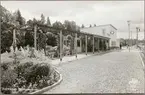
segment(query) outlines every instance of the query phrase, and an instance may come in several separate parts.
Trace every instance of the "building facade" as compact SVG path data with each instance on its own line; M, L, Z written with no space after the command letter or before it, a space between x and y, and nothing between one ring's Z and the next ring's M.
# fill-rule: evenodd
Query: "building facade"
M84 32L98 35L110 38L109 43L109 47L118 47L117 34L117 30L113 25L109 24L105 25L101 25L92 27L82 28L81 29L82 32Z

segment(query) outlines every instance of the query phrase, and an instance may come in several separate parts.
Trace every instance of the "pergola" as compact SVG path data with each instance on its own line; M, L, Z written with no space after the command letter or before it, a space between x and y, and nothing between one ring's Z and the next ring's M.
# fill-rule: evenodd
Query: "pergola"
M51 26L38 24L34 24L34 26L32 27L28 27L20 28L20 30L27 30L34 31L34 48L37 49L37 31L38 29L42 29L44 32L45 33L50 32L55 33L59 35L59 48L60 46L59 51L60 51L59 53L60 61L62 61L63 55L63 44L64 46L63 40L64 36L68 36L68 34L72 36L73 40L72 39L73 43L72 41L73 45L71 46L73 47L74 53L77 59L77 42L78 38L85 38L85 52L86 56L88 52L87 50L88 38L91 38L92 42L92 53L95 53L95 48L99 49L97 50L102 50L102 47L100 47L100 43L103 43L109 47L109 40L110 38L102 36L89 33L86 33L82 31L78 32L80 31L72 31L65 29L55 28ZM16 43L16 34L15 32L16 28L13 28L13 42Z

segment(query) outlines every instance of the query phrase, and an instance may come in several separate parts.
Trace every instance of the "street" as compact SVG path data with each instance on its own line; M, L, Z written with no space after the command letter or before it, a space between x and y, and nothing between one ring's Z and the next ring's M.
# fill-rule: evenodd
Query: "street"
M62 64L58 67L58 71L63 75L63 80L60 84L53 88L48 91L47 91L42 94L55 93L144 93L144 75L143 66L138 52L128 52L128 50L121 50L123 51L118 51L105 54L96 56L93 56L82 59L75 61L63 64Z

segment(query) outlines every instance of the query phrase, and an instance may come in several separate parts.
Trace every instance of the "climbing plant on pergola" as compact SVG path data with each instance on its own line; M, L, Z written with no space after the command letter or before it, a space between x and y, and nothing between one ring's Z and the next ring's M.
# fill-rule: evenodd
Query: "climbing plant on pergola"
M42 32L45 36L47 32L50 32L56 35L57 35L57 46L58 46L57 50L59 54L60 60L62 60L63 54L63 43L64 45L63 40L64 36L70 35L72 36L71 51L72 54L75 54L76 58L77 56L77 42L78 38L80 38L82 42L82 47L86 50L82 50L85 51L86 55L87 55L88 50L88 46L92 47L90 48L92 49L88 51L90 51L95 52L96 48L99 50L103 49L102 44L106 43L107 41L108 43L109 38L93 34L86 33L81 31L82 32L78 31L72 31L65 29L57 28L51 27L53 26L43 25L38 23L34 23L33 25L28 28L28 27L22 29L27 31L28 30L32 32L33 32L34 42L34 48L38 50L38 44L37 46L37 44L41 43L40 45L43 43L39 40L38 35L40 31ZM45 46L46 45L46 41L44 41ZM90 45L88 45L88 42L90 42ZM95 46L96 44L94 43L97 43L97 46ZM41 48L39 48L39 49L43 49ZM89 37L89 41L88 39Z

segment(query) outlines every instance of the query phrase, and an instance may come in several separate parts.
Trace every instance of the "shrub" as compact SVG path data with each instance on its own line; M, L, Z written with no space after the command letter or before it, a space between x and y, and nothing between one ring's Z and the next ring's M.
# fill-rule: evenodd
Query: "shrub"
M1 66L2 70L4 70L4 71L8 69L9 68L8 64L9 65L8 63L2 63Z
M49 77L50 73L51 75L51 70L52 70L50 65L49 65L46 63L39 63L41 64L36 64L32 66L25 69L24 78L26 79L26 83L28 86L31 82L32 84L32 85L36 83L39 85L40 80L46 81L46 78L43 77Z
M2 69L1 83L2 90L1 88L2 93L9 94L11 94L11 90L8 88L13 88L13 85L16 83L17 75L13 70L8 69L4 71Z
M69 54L70 48L68 46L64 45L63 48L63 55L66 56L64 55Z
M47 40L46 41L47 45L56 46L57 44L57 39L55 34L48 32L46 33L47 37Z
M27 63L19 64L15 69L18 75L18 77L23 77L23 75L25 71L25 69L32 66L33 64L33 62L25 62Z
M8 68L10 67L9 65L11 64L7 63L3 63L1 66L2 70L2 88L17 88L17 92L18 90L18 88L30 88L28 87L32 88L36 87L38 88L42 88L49 85L53 83L55 78L53 77L55 76L53 72L54 72L54 69L50 66L52 65L48 64L48 60L47 59L45 63L43 59L43 61L37 60L34 58L34 60L22 62L18 64L12 64L14 65L14 69L12 68ZM3 94L4 93L9 93L7 94L14 93L10 90L6 90L2 89Z
M59 51L55 51L54 56L55 57L59 57Z

